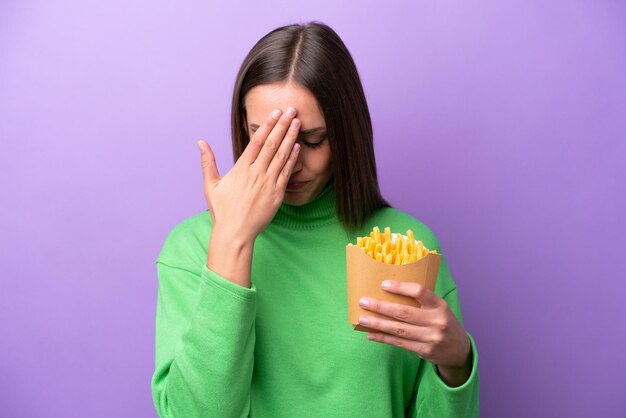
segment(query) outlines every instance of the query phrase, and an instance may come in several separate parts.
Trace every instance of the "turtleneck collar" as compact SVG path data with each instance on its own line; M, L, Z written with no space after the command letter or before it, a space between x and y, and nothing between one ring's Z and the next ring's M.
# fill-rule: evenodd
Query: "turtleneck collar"
M325 187L312 201L300 206L295 206L284 203L281 205L272 222L293 229L311 229L323 226L338 221L335 210L335 188L334 179L331 179Z

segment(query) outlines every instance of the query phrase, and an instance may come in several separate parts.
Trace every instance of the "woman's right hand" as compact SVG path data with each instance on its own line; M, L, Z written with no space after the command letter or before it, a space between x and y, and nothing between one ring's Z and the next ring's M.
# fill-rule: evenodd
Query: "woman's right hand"
M283 201L287 184L298 155L300 144L295 144L301 122L295 118L296 111L291 107L281 116L280 110L276 109L256 131L242 154L233 167L224 177L220 177L213 152L208 144L203 140L197 141L200 149L206 201L215 227L224 228L243 238L253 240L269 224Z
M250 142L231 170L225 176L220 177L213 152L208 144L202 140L197 142L200 149L206 201L213 221L213 229L209 251L208 264L214 264L226 274L232 273L233 276L249 276L249 269L242 271L235 265L219 266L223 262L215 257L211 257L212 248L216 248L213 242L218 241L217 253L241 252L244 247L251 247L259 234L271 221L282 203L288 182L297 159L300 147L296 142L301 122L295 118L296 110L289 107L282 116L280 110L275 110L251 137ZM251 263L251 248L249 256ZM235 248L224 248L230 246Z

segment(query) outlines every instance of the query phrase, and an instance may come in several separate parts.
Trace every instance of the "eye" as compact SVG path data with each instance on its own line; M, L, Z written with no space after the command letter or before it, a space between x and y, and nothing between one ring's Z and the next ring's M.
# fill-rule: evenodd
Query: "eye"
M319 148L326 139L326 137L318 142L314 143L311 143L303 140L299 141L305 146L308 148L314 149Z

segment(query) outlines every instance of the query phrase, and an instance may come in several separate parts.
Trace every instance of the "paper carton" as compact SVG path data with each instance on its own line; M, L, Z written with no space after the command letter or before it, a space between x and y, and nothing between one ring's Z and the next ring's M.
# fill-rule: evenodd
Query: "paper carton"
M381 332L358 324L358 319L360 315L389 319L389 317L361 308L358 301L364 296L386 301L418 307L422 306L414 298L385 291L381 286L382 280L395 280L419 283L434 291L441 255L430 253L416 262L402 265L385 264L370 257L359 247L355 245L346 245L348 310L348 322L353 325L355 330L370 332Z

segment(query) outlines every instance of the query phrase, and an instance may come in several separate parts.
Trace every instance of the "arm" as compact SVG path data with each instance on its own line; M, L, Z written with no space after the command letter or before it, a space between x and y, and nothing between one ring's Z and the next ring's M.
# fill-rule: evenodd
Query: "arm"
M371 305L365 308L395 319L387 319L365 316L360 317L359 322L381 332L368 332L368 339L400 347L417 353L421 358L413 396L417 397L408 405L405 416L414 418L423 417L479 417L479 396L478 356L473 339L463 328L456 287L441 298L417 283L401 282L391 280L389 291L409 296L414 294L422 305L420 309L369 298ZM465 349L459 350L462 341L467 341L469 345L467 353L459 357L458 367L453 362L447 367L455 369L463 366L467 358L472 358L467 378L454 382L454 387L445 382L437 371L436 364L447 364L449 355L456 357L460 353L466 353ZM441 318L452 317L441 329ZM431 327L429 317L436 318Z
M289 109L280 119L280 111L273 112L256 132L233 168L223 178L219 174L213 152L205 141L199 141L206 199L211 217L208 250L203 248L204 256L198 256L199 231L204 225L193 225L188 230L176 228L167 240L157 262L159 283L156 319L156 354L152 390L155 407L160 417L247 417L250 410L250 390L254 359L256 300L256 289L250 282L253 243L258 235L272 219L282 202L287 183L298 155L299 145L295 143L300 125L295 109Z
M435 365L426 361L422 361L418 375L415 409L412 414L407 416L416 418L429 417L478 417L480 413L479 396L480 380L478 370L478 355L474 340L471 335L467 332L471 345L471 367L469 376L465 382L458 386L452 387L445 383L440 376ZM457 290L456 288L443 297L459 320L462 321Z
M203 416L248 417L250 405L250 389L253 367L253 358L255 338L254 321L256 310L256 289L242 287L216 274L203 265L200 273L157 261L159 283L156 320L156 347L155 370L152 381L152 391L155 407L160 417L181 417L190 418Z
M361 308L384 315L383 318L366 315L360 317L358 322L374 330L367 333L367 338L374 341L397 346L416 353L421 359L414 390L415 400L407 407L406 416L413 417L469 417L478 416L479 411L478 400L478 381L476 348L470 335L464 329L456 287L449 273L444 256L441 260L434 293L423 285L413 282L393 280L385 280L380 284L385 291L413 298L421 304L419 308L399 303L394 303L369 297L361 298ZM419 233L427 240L429 247L441 251L435 238L427 229Z

